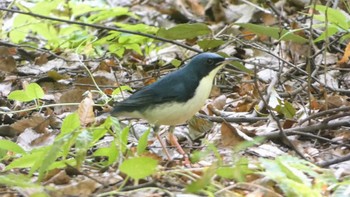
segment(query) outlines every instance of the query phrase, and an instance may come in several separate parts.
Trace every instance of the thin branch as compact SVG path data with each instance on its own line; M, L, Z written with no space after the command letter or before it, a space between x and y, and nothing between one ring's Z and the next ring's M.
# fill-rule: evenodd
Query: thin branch
M296 131L303 132L315 132L319 130L332 129L334 129L343 126L350 126L350 119L346 120L342 120L326 122L323 122L316 124L308 126L301 126L288 129L284 129L284 131L287 135L291 135L296 133L292 133ZM279 131L274 131L276 132L273 132L261 135L261 136L266 137L270 139L277 138L279 137Z
M344 107L343 107L332 109L327 110L317 113L313 114L309 116L304 119L300 120L298 124L300 125L309 120L310 120L320 117L327 115L333 114L339 112L345 112L350 111L350 107L348 106Z
M315 165L317 165L321 167L327 167L331 165L343 162L348 161L350 160L350 154L348 154L348 155L334 159L328 161L320 162Z

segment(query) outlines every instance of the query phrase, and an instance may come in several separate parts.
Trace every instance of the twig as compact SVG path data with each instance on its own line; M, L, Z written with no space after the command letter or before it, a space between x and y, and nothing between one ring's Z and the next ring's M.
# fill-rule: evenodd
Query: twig
M350 111L350 107L346 106L347 107L343 107L332 109L327 110L317 113L313 114L304 119L300 120L298 124L300 125L309 120L310 120L320 117L327 115L332 114L339 112L346 111L344 112L349 111Z
M265 121L269 119L265 117L220 117L210 116L201 114L197 115L202 118L205 118L211 121L221 123L225 121L228 122L241 123L245 122L250 123L252 123L260 121Z
M345 161L349 161L350 159L350 154L348 154L348 155L334 159L327 161L321 162L317 162L319 163L315 164L321 167L327 167L334 164L340 163Z
M350 126L350 119L346 120L332 121L325 123L323 123L323 122L309 126L302 126L288 129L284 129L284 132L288 135L294 134L296 133L292 133L296 131L303 132L315 132L319 130L332 129L337 128L343 126ZM266 134L260 135L262 136L271 139L279 137L279 131L275 131L277 132L271 132Z

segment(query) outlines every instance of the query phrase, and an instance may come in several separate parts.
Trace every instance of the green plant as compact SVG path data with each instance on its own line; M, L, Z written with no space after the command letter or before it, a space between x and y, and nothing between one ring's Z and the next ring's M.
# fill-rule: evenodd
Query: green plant
M319 37L314 40L314 42L324 41L322 40L326 39L326 36L329 37L337 33L341 33L342 35L340 39L342 42L346 39L350 38L350 21L349 17L346 16L345 13L338 9L334 9L326 6L320 5L316 5L315 8L319 13L319 14L314 15L314 18L323 23L314 25L315 28L320 27L324 27L325 29L324 30Z

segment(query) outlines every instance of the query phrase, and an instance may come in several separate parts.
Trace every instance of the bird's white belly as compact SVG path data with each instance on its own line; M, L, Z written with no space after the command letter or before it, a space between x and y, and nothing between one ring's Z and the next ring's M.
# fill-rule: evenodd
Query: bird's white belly
M184 123L188 120L197 112L198 112L205 103L207 98L208 98L211 91L213 80L217 72L221 67L220 65L219 67L211 71L208 76L204 77L200 82L195 92L194 96L189 101L182 103L174 102L166 104L159 105L152 109L146 110L145 114L141 114L142 118L153 124L160 125L175 125Z

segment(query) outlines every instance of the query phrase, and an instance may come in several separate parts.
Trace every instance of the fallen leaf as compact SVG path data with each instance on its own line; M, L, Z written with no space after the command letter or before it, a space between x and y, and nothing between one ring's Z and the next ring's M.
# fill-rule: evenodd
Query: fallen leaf
M0 70L3 72L12 73L10 72L15 72L17 68L16 67L16 63L14 58L10 56L8 57L0 57Z
M38 114L39 115L35 115L29 118L19 120L11 125L11 127L21 133L27 128L32 128L39 127L38 128L38 133L44 133L45 131L46 130L42 128L46 128L49 125L50 119L43 116ZM38 127L40 125L41 123L42 125Z
M350 42L349 42L346 47L344 52L343 57L336 63L340 66L339 67L345 68L346 66L346 68L350 67L350 60L349 62L350 54Z
M49 54L47 53L43 53L41 54L37 57L35 58L34 63L36 65L42 65L47 63L48 61Z
M214 124L210 121L208 119L202 118L195 116L194 116L188 121L189 129L189 134L191 139L194 140L199 139L197 138L201 137L211 130Z
M238 144L244 141L244 137L243 139L237 132L236 128L235 128L230 124L226 122L223 122L221 128L221 143L224 147L237 145Z
M216 109L221 110L223 109L226 104L227 97L224 95L220 95L220 96L215 98L211 103Z
M78 109L78 113L80 120L80 122L82 126L86 126L94 122L95 118L95 116L93 112L93 108L94 102L92 99L92 94L89 92L87 97L82 100L79 105Z

